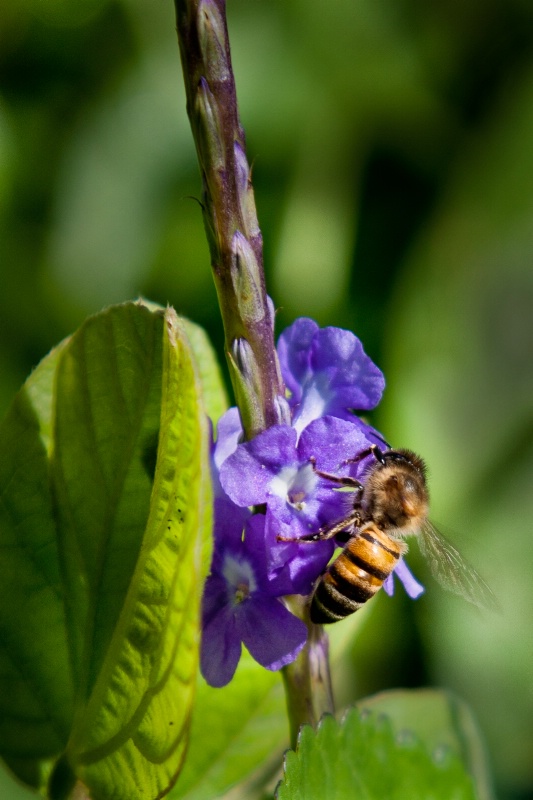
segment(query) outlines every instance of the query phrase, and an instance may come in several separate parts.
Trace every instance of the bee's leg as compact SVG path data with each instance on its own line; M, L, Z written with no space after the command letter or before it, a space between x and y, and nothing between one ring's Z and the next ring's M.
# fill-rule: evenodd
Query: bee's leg
M377 445L372 445L360 452L354 457L349 459L344 460L343 464L357 463L367 457L373 455L381 464L385 463L384 453L380 449Z
M348 528L360 527L361 523L360 511L354 511L351 515L336 523L320 528L317 532L299 537L285 537L281 535L276 536L278 542L295 542L308 543L327 540L332 538Z
M316 468L316 459L312 456L310 460L314 472L319 476L342 485L353 488L358 491L362 491L363 487L362 483L356 479L349 476L340 476L325 472L322 471Z

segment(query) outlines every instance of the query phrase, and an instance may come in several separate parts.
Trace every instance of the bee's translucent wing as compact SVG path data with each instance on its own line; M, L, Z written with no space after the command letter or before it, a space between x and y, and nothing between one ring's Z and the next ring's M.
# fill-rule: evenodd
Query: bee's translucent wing
M498 610L498 604L493 592L473 567L469 565L456 548L430 523L426 522L418 538L421 552L428 562L431 571L434 576L444 588L462 597L480 608Z

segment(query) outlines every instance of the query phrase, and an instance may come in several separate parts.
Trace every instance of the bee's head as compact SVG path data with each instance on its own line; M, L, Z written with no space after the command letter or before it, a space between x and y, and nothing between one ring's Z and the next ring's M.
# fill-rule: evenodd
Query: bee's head
M425 466L421 459L408 451L387 451L380 462L371 470L365 485L363 501L367 513L381 529L393 534L404 535L414 533L422 527L428 514L428 493L425 474Z

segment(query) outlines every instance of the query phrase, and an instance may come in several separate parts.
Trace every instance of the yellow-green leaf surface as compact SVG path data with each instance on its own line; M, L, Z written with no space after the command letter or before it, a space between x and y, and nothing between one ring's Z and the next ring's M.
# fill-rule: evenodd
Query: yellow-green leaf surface
M183 325L194 356L196 366L201 380L203 400L207 414L215 425L220 417L228 409L228 400L219 365L215 353L204 329L187 319L182 317Z
M0 429L3 458L0 473L0 631L0 750L10 763L26 765L60 757L50 781L51 797L62 797L76 779L89 788L93 800L155 798L168 790L181 766L186 746L197 671L201 585L207 568L210 525L210 495L207 422L201 398L201 383L184 330L173 310L151 310L138 303L111 308L87 321L74 336L43 361L16 398Z
M180 321L183 327L194 358L196 368L201 382L203 402L207 414L215 426L220 416L228 409L228 399L220 367L218 363L214 349L204 329L200 326L185 317L180 317ZM150 309L155 311L162 310L160 306L143 298L139 300Z

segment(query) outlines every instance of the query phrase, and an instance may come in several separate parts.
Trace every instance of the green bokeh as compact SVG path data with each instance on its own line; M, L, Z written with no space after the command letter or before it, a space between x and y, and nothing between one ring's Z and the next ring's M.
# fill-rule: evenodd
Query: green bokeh
M428 582L428 595L413 605L399 593L392 602L380 596L364 618L352 648L339 664L336 693L346 701L392 686L445 685L469 701L485 732L500 800L525 800L533 795L533 591L532 587L533 365L533 5L527 0L342 0L326 5L316 0L231 0L228 13L235 71L264 240L268 287L278 309L279 330L302 313L355 331L387 375L384 409L374 417L389 441L418 449L429 461L435 520L465 538L462 548L494 588L502 608L500 615L480 615ZM110 303L144 295L204 325L221 353L221 330L198 202L200 183L185 111L172 4L101 0L73 4L62 0L5 0L0 9L0 404L2 413L33 366L89 314ZM423 563L413 556L413 568L426 581ZM0 785L0 797L19 800L15 794Z

